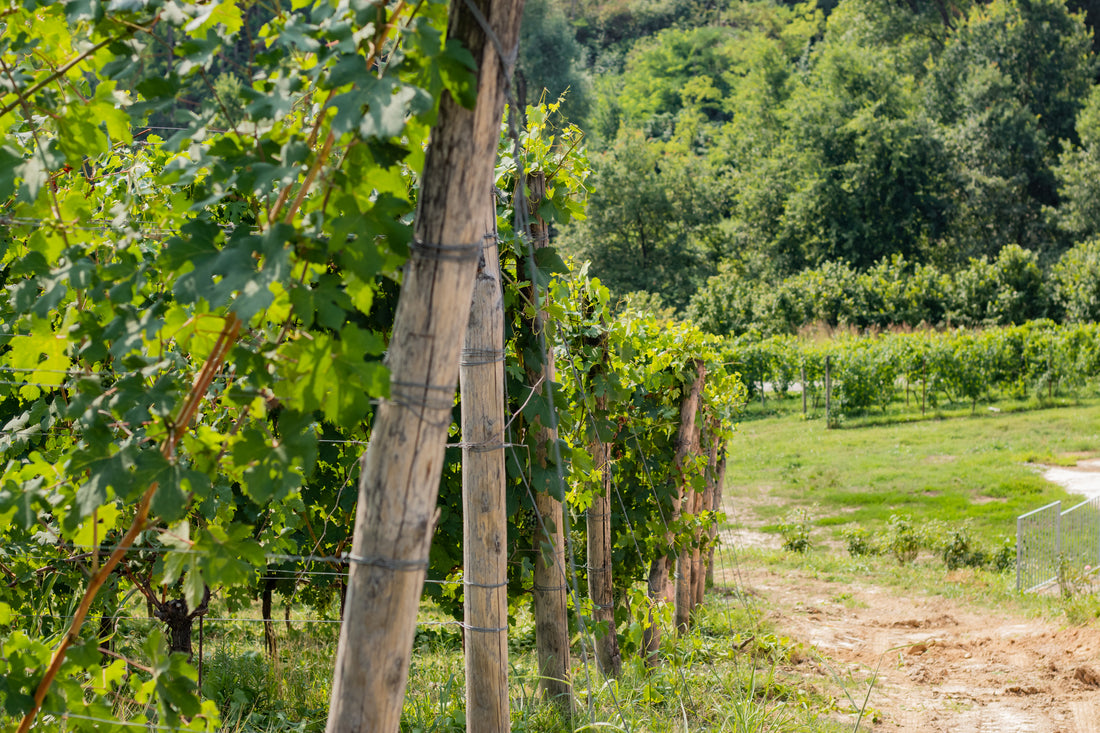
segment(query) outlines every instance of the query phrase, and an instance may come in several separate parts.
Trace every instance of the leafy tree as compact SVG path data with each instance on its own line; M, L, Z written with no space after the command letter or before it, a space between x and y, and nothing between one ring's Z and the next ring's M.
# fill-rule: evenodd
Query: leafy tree
M687 30L669 29L638 43L631 52L624 74L620 94L623 124L644 131L647 137L667 140L672 136L676 118L682 109L697 110L707 121L718 122L729 118L725 102L731 90L729 74L737 37L731 29L709 26Z
M1056 218L1062 229L1077 241L1093 238L1100 234L1100 87L1094 87L1076 122L1076 129L1080 144L1064 151L1055 170L1058 180L1061 199Z
M1003 245L1013 243L1040 253L1051 249L1053 239L1042 208L1058 204L1053 165L1063 141L1076 141L1075 120L1090 86L1095 65L1090 53L1090 38L1080 19L1070 14L1061 0L996 0L988 5L975 7L964 26L951 37L930 78L926 96L929 114L948 128L947 139L962 172L963 185L951 236L958 256L995 255Z
M592 262L592 268L615 295L641 290L659 294L668 305L678 309L685 306L689 297L716 265L719 255L714 212L721 209L722 192L712 179L705 160L687 153L681 140L661 145L648 143L638 131L623 132L608 152L593 159L592 191L589 199L586 220L570 227L563 235L563 250Z
M526 105L536 105L541 101L553 101L563 97L562 116L578 123L586 119L591 103L591 81L586 72L583 50L576 38L574 30L560 6L555 0L526 0L524 7L524 19L521 27L520 54L517 71L526 89L526 99L520 102Z
M937 129L917 111L912 79L895 70L885 50L860 48L842 39L828 41L812 55L812 67L784 90L782 106L773 116L782 125L755 157L738 164L734 231L747 241L746 247L764 252L774 273L781 276L831 260L844 259L861 270L891 253L924 258L942 236L948 220L949 159Z
M1094 239L1078 245L1066 252L1052 268L1053 296L1056 304L1061 310L1066 321L1072 323L1091 323L1100 321L1100 239Z

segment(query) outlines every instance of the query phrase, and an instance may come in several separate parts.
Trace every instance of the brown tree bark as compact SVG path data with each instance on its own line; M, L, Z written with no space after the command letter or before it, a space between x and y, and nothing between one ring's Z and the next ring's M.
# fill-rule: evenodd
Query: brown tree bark
M464 603L467 730L471 733L506 733L510 728L508 689L507 529L505 482L504 310L498 251L495 241L486 247L479 264L460 367L463 450L462 459L463 502ZM484 228L493 232L495 208L490 207Z
M391 397L379 406L362 466L345 611L338 646L327 733L391 733L398 729L407 680L418 605L424 580L458 369L459 354L466 327L478 260L487 233L477 212L483 211L491 190L504 98L504 80L509 72L464 1L451 5L448 34L470 50L477 64L478 101L472 110L464 109L445 92L422 174L415 228L417 241L406 267L387 359L391 374ZM474 0L510 59L514 58L523 3L503 0Z
M534 541L535 554L533 588L537 656L539 660L540 686L545 697L567 710L572 710L572 690L568 675L570 659L563 523L564 518L562 502L548 492L536 492L535 503L539 520L536 526ZM546 194L545 175L541 172L532 172L527 176L528 200L531 220L529 233L536 249L549 246L549 228L537 213L538 206ZM550 453L558 438L556 427L540 425L537 421L529 427L536 432L537 450L533 458L543 471L550 465ZM528 382L546 391L555 378L552 350L548 347L545 354L546 360L540 369L527 368ZM541 333L546 319L546 312L539 312L532 327L535 334ZM532 283L532 295L537 284Z

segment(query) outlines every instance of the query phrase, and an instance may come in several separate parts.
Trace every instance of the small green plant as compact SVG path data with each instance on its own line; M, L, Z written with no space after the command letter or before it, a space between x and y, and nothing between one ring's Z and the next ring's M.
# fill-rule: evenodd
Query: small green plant
M988 556L985 551L975 546L969 523L964 523L954 529L947 531L945 536L938 544L937 551L949 570L953 570L963 567L981 568L987 564Z
M789 512L779 526L779 530L784 539L783 549L800 553L804 553L811 549L812 543L810 536L810 521L809 514L806 509L800 507Z
M882 550L876 542L872 533L867 529L862 526L843 530L842 535L846 543L847 550L850 556L855 557L876 555L881 554Z
M1059 555L1057 579L1062 598L1068 599L1080 596L1095 594L1096 569L1088 564L1081 566L1065 555Z
M899 563L904 565L915 560L924 543L920 532L914 525L909 515L902 515L892 514L888 522L883 540L883 544Z
M775 670L774 665L768 669L762 685L758 679L758 669L753 665L749 670L748 679L744 684L742 694L731 699L733 709L726 719L722 729L734 731L738 733L754 733L771 730L784 730L794 722L794 713L768 699L774 686Z
M995 571L1002 572L1016 568L1017 558L1017 547L1016 542L1012 537L1003 536L1000 546L990 555L990 565Z

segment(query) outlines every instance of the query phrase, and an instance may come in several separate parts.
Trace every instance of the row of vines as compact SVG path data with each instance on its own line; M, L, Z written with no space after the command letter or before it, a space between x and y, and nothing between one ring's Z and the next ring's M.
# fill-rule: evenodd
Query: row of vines
M224 711L200 693L191 629L213 608L232 615L258 606L269 623L276 598L327 614L344 599L363 454L380 403L423 409L385 360L411 250L432 251L412 236L427 138L445 93L470 106L474 97L471 55L444 37L448 3L297 2L274 12L263 3L40 3L30 0L0 10L0 240L0 575L0 728L81 730L156 729L219 731ZM576 129L551 130L552 107L533 109L501 151L495 193L485 192L504 275L509 602L515 609L537 593L537 558L558 553L557 569L570 590L567 639L577 630L598 640L602 672L615 675L625 652L653 665L660 657L662 608L684 629L701 594L717 525L723 452L742 391L722 342L695 329L636 314L612 315L607 291L547 249L532 252L514 206L531 170L546 175L546 193L533 216L560 223L581 212L587 166ZM425 591L457 619L462 617L463 567L460 404L455 402ZM120 632L120 623L139 614L156 618L164 629L139 640ZM543 546L540 529L570 529L573 552ZM536 497L549 494L565 504L558 516L545 516ZM534 380L549 352L557 365L557 381ZM438 385L444 410L450 409L454 385ZM277 656L278 636L268 623L268 653Z
M1001 399L1044 399L1077 394L1100 375L1100 325L1092 324L1059 325L1049 321L1033 321L1021 325L981 330L915 331L838 338L822 343L785 335L762 340L744 336L733 341L734 364L757 397L766 384L782 395L798 384L818 408L823 404L826 368L829 364L832 404L841 414L857 415L876 410L885 411L893 402L915 400L922 410L948 404L965 404L974 409L981 401Z

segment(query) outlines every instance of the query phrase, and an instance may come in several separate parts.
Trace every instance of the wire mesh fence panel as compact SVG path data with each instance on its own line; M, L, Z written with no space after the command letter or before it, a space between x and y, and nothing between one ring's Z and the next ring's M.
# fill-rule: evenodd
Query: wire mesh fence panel
M1080 503L1061 513L1062 546L1060 556L1060 566L1074 573L1081 573L1087 566L1090 570L1100 564L1100 497L1095 497Z
M1017 517L1017 590L1031 591L1056 579L1058 568L1058 559L1062 551L1061 512L1061 502L1057 501Z

